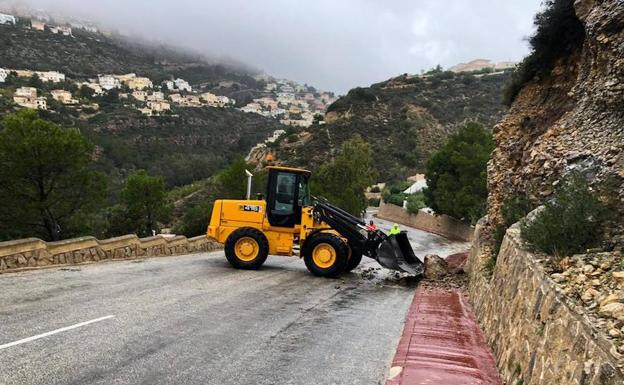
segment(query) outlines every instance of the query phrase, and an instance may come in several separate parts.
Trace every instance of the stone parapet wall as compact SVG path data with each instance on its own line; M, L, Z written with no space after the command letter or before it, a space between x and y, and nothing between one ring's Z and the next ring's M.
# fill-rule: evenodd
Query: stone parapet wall
M623 357L617 353L616 346L585 317L573 310L555 284L544 271L536 256L524 248L519 237L519 225L514 225L508 230L503 242L491 277L483 269L490 256L490 250L482 240L484 222L480 222L475 231L475 236L467 267L470 278L469 291L477 317L497 360L499 369L507 384L540 385L607 385L624 384L624 375L621 368L624 363Z
M443 236L450 239L470 241L473 239L474 227L446 215L434 215L421 211L417 214L411 214L401 207L391 204L387 204L381 201L377 215L379 218L398 223Z
M46 242L36 238L30 238L4 242L0 242L0 273L18 271L23 269L59 265L67 265L110 260L145 257L175 255L209 251L218 249L222 246L203 235L189 239L184 236L167 237L159 236L144 238L139 238L135 235L127 235L119 237L102 240L91 237L85 237L70 239L54 242Z

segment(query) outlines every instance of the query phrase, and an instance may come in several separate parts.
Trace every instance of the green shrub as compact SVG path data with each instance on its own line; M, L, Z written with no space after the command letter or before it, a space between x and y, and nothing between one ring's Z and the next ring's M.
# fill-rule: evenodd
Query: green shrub
M533 208L531 203L526 196L514 196L504 201L501 211L503 222L496 225L494 229L493 236L494 246L493 250L494 258L498 255L504 237L507 229L512 225L524 218Z
M402 194L391 194L384 198L384 202L398 206L403 207L403 203L405 199L405 194L400 193Z
M521 237L536 249L545 253L559 257L583 252L587 249L599 246L601 240L603 224L608 220L608 208L590 189L586 180L582 175L575 173L562 182L560 187L555 191L553 198L544 205L543 209L537 212L534 218L523 221L521 225Z
M519 221L527 215L533 208L531 203L526 196L514 196L504 201L501 212L503 218L505 227L509 227Z
M409 213L414 214L418 214L419 210L426 207L424 195L421 191L413 194L407 195L407 206L406 208Z
M399 206L403 207L403 202L406 198L407 194L403 193L411 184L409 181L402 181L389 184L383 189L382 193L382 197L384 202L393 204Z
M368 206L371 207L379 207L380 203L380 198L369 198L368 201Z
M536 27L536 33L528 40L532 51L517 68L504 92L504 103L509 107L521 89L525 84L536 76L544 77L549 75L557 60L570 54L583 44L585 35L583 24L577 17L574 7L574 0L546 0L544 4L544 10L536 15L534 23Z
M436 153L429 160L426 167L427 183L428 188L424 189L425 203L437 213L446 214L461 220L465 220L474 223L485 213L487 195L486 174L487 161L494 146L491 134L480 125L476 123L469 123L456 134L450 137L449 141Z
M212 202L203 202L191 207L186 210L180 222L173 229L174 234L182 234L188 237L192 237L207 233L206 232L212 210Z

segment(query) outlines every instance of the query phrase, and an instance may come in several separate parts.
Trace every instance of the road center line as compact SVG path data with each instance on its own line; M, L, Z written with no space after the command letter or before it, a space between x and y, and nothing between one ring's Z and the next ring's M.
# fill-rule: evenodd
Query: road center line
M0 345L0 350L21 344L29 342L52 335L70 330L98 322L115 317L113 314L106 316L79 323L47 332L42 334L37 335L22 339L12 342Z

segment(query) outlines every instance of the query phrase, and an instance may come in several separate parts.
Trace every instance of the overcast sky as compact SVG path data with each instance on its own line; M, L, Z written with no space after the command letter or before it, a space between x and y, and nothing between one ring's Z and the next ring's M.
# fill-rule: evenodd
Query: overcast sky
M24 0L19 2L43 9L58 10L72 16L86 17L127 34L140 35L150 39L188 47L215 56L230 57L275 76L287 78L343 94L352 87L368 85L402 73L416 73L439 64L445 67L477 58L485 58L497 61L519 61L528 51L525 38L532 33L533 17L540 7L540 0L218 0Z

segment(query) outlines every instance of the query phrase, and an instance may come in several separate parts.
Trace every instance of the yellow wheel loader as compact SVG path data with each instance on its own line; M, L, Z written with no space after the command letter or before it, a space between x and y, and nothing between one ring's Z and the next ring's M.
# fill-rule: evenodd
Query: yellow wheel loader
M363 256L373 258L386 268L402 271L415 275L422 275L424 268L423 263L415 256L404 231L391 237L379 230L368 230L362 220L323 200L311 197L309 189L310 171L286 167L268 167L268 181L265 198L251 200L251 175L248 171L247 200L215 200L207 233L209 237L224 245L225 256L232 266L242 269L257 269L264 263L268 255L298 256L303 258L306 266L311 273L317 276L334 277L354 269L360 262Z

